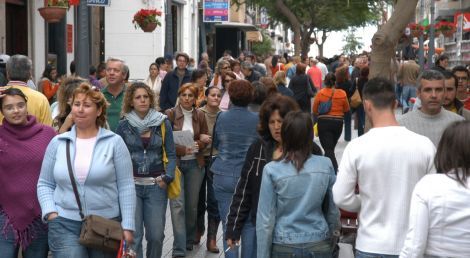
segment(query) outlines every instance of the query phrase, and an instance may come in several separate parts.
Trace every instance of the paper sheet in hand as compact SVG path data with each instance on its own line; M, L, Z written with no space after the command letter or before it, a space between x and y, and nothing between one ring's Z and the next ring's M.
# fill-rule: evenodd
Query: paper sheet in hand
M186 130L184 131L173 131L173 135L174 141L175 144L182 145L188 147L193 147L194 143L193 135L190 130Z

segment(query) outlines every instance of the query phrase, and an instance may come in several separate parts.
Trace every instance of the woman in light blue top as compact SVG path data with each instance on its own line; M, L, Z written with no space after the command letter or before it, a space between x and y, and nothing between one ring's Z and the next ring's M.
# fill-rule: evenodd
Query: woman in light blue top
M47 220L49 225L48 240L53 257L58 258L75 258L116 257L116 253L106 253L80 245L78 241L82 223L68 171L66 149L67 142L70 141L70 157L73 173L84 215L97 215L110 219L120 220L123 230L123 237L128 243L132 243L135 226L135 220L136 196L132 173L132 161L128 150L121 137L101 127L106 123L106 109L107 103L102 93L91 88L88 83L83 83L74 91L71 111L74 122L72 129L53 138L47 148L43 162L39 179L37 193L42 212L42 220Z
M333 201L332 194L332 187L336 179L334 169L331 162L328 158L311 154L313 140L312 121L308 113L295 111L288 113L285 117L281 127L282 153L280 158L267 164L263 171L257 215L256 231L257 237L257 257L260 258L293 256L298 257L331 257L334 244L330 239L338 224L339 218L339 212Z

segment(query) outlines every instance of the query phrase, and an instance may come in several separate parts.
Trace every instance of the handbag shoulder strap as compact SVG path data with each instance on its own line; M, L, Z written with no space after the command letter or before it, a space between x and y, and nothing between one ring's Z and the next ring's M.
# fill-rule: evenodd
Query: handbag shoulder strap
M162 143L162 152L163 156L162 159L164 164L166 165L168 163L168 159L165 148L165 139L166 131L165 122L164 122L159 126L161 127Z
M331 101L333 97L335 92L335 88L333 88L332 91L332 93L329 99L329 101Z
M70 140L67 140L66 147L67 163L69 175L74 193L76 201L78 205L79 209L79 213L82 220L84 219L84 215L82 211L82 208L80 200L76 183L74 179L72 167L71 163L70 152Z

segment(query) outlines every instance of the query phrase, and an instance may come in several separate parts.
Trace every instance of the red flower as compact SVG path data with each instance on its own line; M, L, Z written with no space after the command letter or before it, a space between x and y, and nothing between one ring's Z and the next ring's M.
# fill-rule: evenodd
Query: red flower
M161 25L160 21L155 17L157 16L161 16L162 12L160 10L152 9L141 9L134 15L133 22L136 29L138 25L140 27L145 27L150 23L156 23L157 25L158 26L162 26Z

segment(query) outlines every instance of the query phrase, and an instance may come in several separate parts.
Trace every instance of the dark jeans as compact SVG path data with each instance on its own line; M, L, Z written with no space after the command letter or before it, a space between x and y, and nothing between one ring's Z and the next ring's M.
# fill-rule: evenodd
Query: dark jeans
M199 197L197 215L197 232L204 232L205 228L205 222L204 218L206 210L208 214L208 220L220 221L220 218L217 205L217 201L215 198L213 187L213 176L209 169L209 165L211 164L211 158L207 156L205 159L205 169L206 173L202 183L201 188L199 193Z
M358 118L358 136L360 136L364 134L365 122L365 114L364 107L362 104L357 107L356 111Z
M341 135L343 123L343 120L340 118L336 119L332 118L325 118L323 117L318 119L318 132L321 145L324 150L326 158L327 157L331 159L333 165L336 172L338 168L338 164L335 155L335 148Z
M332 250L330 243L326 240L324 241L316 242L312 243L292 244L273 244L272 249L272 258L285 258L289 257L302 258L332 258Z
M352 120L352 112L353 114L354 110L349 110L348 112L344 113L344 140L347 141L351 141L352 130L351 126Z

